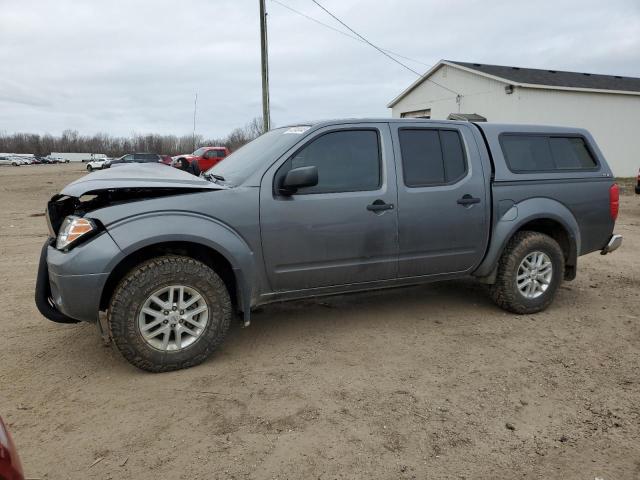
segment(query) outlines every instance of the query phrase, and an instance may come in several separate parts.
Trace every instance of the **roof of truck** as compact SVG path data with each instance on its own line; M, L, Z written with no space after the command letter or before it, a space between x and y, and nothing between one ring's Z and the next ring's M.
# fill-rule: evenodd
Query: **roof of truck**
M367 117L365 118L347 118L325 119L310 121L306 121L288 124L277 128L287 128L289 129L297 127L315 127L313 128L324 126L349 124L372 123L406 123L413 122L438 123L461 124L466 124L470 123L466 121L442 120L415 118L385 118Z
M476 123L472 121L462 120L429 119L419 118L345 118L343 119L328 119L313 121L300 122L282 126L276 128L285 128L290 129L298 127L313 127L314 129L326 126L371 123L406 123L417 124L415 123L434 124L468 125L472 123L484 129L511 131L522 130L520 131L536 130L553 132L556 131L574 131L583 130L577 127L527 124L480 122Z

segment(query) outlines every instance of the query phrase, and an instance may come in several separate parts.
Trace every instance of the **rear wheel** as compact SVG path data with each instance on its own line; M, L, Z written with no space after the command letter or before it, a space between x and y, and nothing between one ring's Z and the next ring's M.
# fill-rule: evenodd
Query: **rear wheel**
M491 295L495 303L505 310L515 313L524 314L536 313L545 309L551 304L564 276L564 258L562 250L556 241L547 235L537 232L523 231L517 233L509 242L499 261L496 283L491 287Z
M201 363L213 353L223 341L229 328L231 317L231 301L225 284L214 271L202 263L188 257L174 256L163 256L145 262L126 275L117 287L111 300L108 319L111 335L118 349L129 362L141 369L153 372L162 372L191 367Z

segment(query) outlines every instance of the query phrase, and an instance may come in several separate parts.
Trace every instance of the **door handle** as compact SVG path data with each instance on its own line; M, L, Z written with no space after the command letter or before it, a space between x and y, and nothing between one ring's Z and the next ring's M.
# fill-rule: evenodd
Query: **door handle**
M367 210L374 212L379 212L388 210L392 210L394 207L394 205L385 203L383 200L377 199L379 200L375 200L372 204L367 205Z
M464 206L480 203L481 199L473 196L469 194L465 194L465 195L457 200L457 203Z

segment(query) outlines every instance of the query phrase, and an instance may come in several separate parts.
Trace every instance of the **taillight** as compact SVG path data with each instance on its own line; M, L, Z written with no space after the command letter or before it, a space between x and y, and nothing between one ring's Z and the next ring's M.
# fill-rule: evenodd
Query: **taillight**
M617 218L619 210L619 188L617 184L613 184L610 188L609 194L610 206L610 212L611 218L615 221Z

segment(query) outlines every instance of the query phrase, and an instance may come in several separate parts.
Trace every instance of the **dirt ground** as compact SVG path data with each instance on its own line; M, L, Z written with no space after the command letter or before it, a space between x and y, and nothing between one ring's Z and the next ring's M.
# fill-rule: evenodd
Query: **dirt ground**
M234 326L223 348L203 365L184 371L153 375L132 368L112 347L104 346L93 324L61 325L44 320L34 307L33 292L39 251L47 233L42 211L49 197L84 172L80 164L0 168L0 412L14 435L28 478L49 479L218 479L354 479L497 478L640 479L640 196L624 194L616 231L625 237L622 250L604 257L596 253L581 258L577 280L563 285L553 306L544 313L528 316L506 314L491 303L482 285L463 281L267 306L254 314L251 328Z

